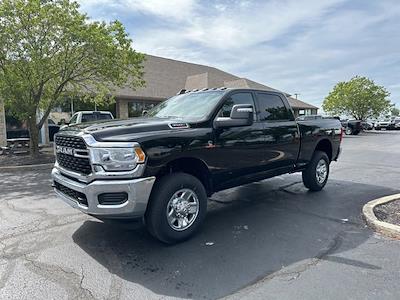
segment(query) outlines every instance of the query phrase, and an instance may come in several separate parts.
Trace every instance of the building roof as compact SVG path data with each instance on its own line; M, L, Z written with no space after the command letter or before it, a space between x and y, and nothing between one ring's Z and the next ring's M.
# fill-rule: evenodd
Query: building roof
M145 87L134 90L128 87L116 89L116 97L121 98L135 98L161 100L168 98L174 95L183 88L189 90L207 88L220 87L224 86L234 88L248 88L272 91L278 91L278 90L245 78L241 78L213 67L170 59L149 55L145 55L146 59L143 64L144 68L144 73ZM289 101L292 106L296 108L318 108L290 97Z
M318 107L312 105L299 100L289 96L288 98L287 96L288 101L292 108L305 109L318 109Z
M162 100L170 97L174 95L180 90L185 88L188 77L196 75L201 77L193 80L217 86L223 86L224 81L229 81L239 79L238 77L228 73L212 67L164 58L150 55L146 55L146 59L144 63L144 73L145 87L139 88L137 90L133 90L129 87L125 88L121 88L116 91L116 97L136 97L156 99ZM206 74L207 75L200 76L202 74ZM206 85L201 88L207 87Z

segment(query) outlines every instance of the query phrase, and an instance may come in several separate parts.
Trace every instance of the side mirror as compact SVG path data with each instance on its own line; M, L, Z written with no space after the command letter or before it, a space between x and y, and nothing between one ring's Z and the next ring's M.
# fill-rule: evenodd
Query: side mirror
M245 126L249 126L253 124L253 120L254 116L253 106L248 104L239 104L233 106L230 115L230 117L218 117L214 120L214 124L215 128L234 127Z

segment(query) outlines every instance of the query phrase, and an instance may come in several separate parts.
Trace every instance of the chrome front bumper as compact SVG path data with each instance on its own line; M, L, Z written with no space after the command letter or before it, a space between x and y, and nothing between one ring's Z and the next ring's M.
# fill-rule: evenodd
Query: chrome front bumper
M56 194L69 205L87 214L113 218L133 218L142 217L145 213L152 188L155 181L155 177L140 178L132 179L95 180L89 183L79 182L62 175L58 168L53 168L52 173L52 180L74 191L84 194L87 199L87 206L80 203L75 199L55 188ZM103 205L99 203L98 196L103 193L121 193L126 192L129 198L124 203L115 205Z

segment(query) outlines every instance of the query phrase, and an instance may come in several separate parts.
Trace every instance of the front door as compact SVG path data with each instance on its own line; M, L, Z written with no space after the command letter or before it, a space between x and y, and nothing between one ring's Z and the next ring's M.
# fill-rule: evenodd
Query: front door
M224 187L235 184L242 179L252 176L261 171L264 163L264 158L263 150L265 141L263 132L264 127L255 114L254 124L247 126L224 128L219 128L214 131L214 146L213 150L209 152L210 158L208 159L215 181L219 183ZM252 92L237 92L229 96L224 103L218 115L221 117L229 117L233 105L242 104L252 104L254 113L256 110Z

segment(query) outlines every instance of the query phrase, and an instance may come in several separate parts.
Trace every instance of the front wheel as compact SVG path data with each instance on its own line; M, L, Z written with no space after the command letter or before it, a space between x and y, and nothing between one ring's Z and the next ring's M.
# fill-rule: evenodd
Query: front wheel
M351 128L349 127L348 126L345 130L345 134L347 135L351 135L353 132Z
M156 184L153 189L145 217L147 229L156 238L165 243L171 244L183 241L189 238L196 232L203 222L206 214L207 206L207 197L205 189L202 183L195 177L189 174L183 173L172 173L161 178Z
M321 151L316 151L313 156L306 170L302 171L302 177L304 185L311 191L319 191L323 189L328 179L329 173L329 159L326 153Z

